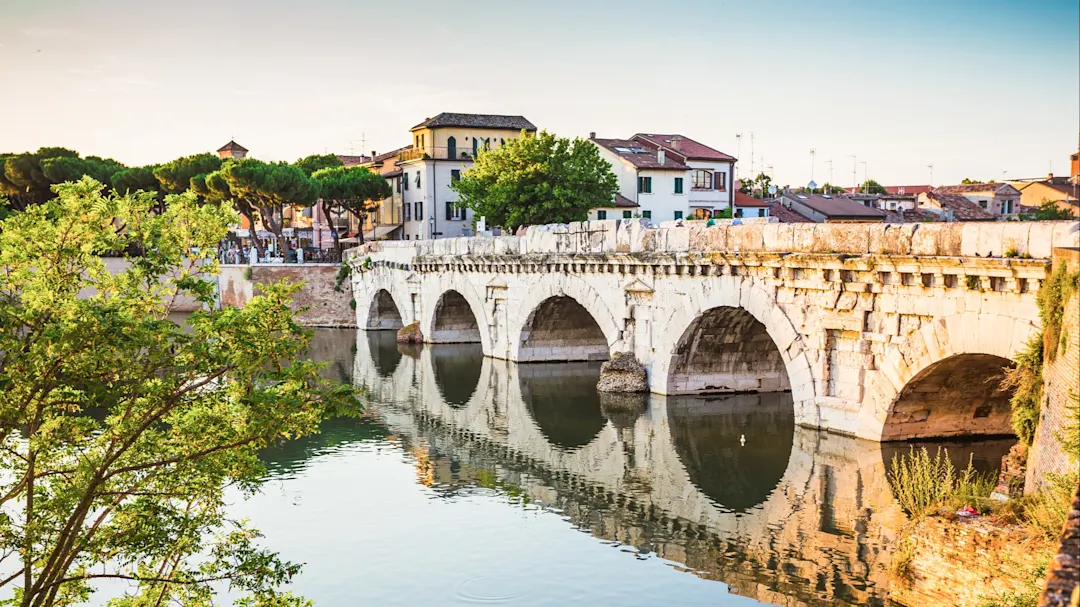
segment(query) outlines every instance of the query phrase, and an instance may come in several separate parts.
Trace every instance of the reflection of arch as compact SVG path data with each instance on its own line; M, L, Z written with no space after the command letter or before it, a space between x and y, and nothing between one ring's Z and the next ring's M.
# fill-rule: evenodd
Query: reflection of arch
M667 404L669 419L675 450L693 484L719 505L738 512L745 512L765 502L777 486L787 470L791 453L795 426L791 396L786 394L747 394L727 397L670 397Z
M880 437L882 441L918 438L970 435L999 435L1012 434L1010 398L1013 390L1003 389L1004 370L1012 364L1008 359L986 354L957 354L941 360L925 368L908 382L893 402Z
M430 347L434 379L443 398L451 407L460 407L467 404L476 390L480 379L483 361L483 353L479 344L444 344Z
M509 324L509 334L515 338L511 342L510 360L522 362L545 360L583 360L582 355L571 358L558 358L562 353L530 351L523 347L524 338L530 335L529 326L534 321L537 309L548 299L559 297L568 298L586 311L604 336L609 351L618 351L622 341L622 334L615 317L603 302L598 292L583 279L577 276L551 273L543 275L535 284L531 285L524 299L514 312L515 316ZM593 359L607 359L608 351L600 357L598 348L592 348Z
M774 392L791 389L782 356L763 325L744 309L733 307L716 307L705 311L689 325L677 342L670 364L669 392L679 394L729 392Z
M609 356L609 350L605 335L591 315L580 303L568 296L554 296L543 301L534 310L522 327L518 357L518 362L545 361L606 360Z
M404 326L401 313L397 303L387 289L379 289L373 297L369 309L365 326L366 330L397 330Z
M443 293L437 301L431 316L431 330L426 334L426 340L432 343L481 343L480 317L473 308L471 303L457 290L448 290Z
M864 402L860 409L858 436L881 441L886 429L886 423L902 392L913 379L936 363L957 355L988 355L1001 359L994 364L1010 361L1038 329L1033 323L1027 320L991 314L968 312L934 320L905 336L905 342L891 349L878 365L877 370L867 379ZM896 438L903 436L895 433Z
M696 319L710 309L724 307L743 309L762 325L776 347L783 361L795 405L795 419L798 424L817 426L822 424L816 408L813 377L802 338L782 308L768 291L752 279L726 275L707 281L700 281L686 293L683 304L677 307L670 319L660 319L653 333L657 342L656 352L674 353L681 338ZM650 386L653 392L672 394L669 372L673 357L657 356L650 374Z
M368 332L360 339L367 339L371 358L378 376L384 378L392 376L401 359L402 355L396 342L396 337L394 333L379 331Z
M600 410L600 399L595 387L599 377L599 368L596 364L580 363L525 365L518 367L521 394L529 414L547 440L554 445L566 449L575 449L588 445L607 424Z

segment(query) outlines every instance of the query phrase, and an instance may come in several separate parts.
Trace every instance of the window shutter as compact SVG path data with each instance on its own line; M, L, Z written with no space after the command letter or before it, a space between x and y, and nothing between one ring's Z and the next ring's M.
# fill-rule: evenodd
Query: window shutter
M447 201L446 204L446 220L454 220L453 213L453 206L451 202Z

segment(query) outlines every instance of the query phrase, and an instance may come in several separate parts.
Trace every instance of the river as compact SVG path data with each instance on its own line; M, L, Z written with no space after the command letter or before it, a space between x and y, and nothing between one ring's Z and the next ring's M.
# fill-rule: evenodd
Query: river
M794 426L790 394L683 397L601 397L594 389L600 367L592 364L516 364L484 358L476 345L397 346L392 332L318 330L310 354L326 362L329 376L364 387L367 410L363 419L328 421L321 434L265 452L270 477L260 494L231 504L234 514L248 516L266 535L265 544L306 566L291 588L322 606L499 604L524 605L885 605L889 553L901 516L884 479L888 459L908 445L875 443ZM973 458L978 468L992 473L1013 441L1005 439L945 444L956 462Z

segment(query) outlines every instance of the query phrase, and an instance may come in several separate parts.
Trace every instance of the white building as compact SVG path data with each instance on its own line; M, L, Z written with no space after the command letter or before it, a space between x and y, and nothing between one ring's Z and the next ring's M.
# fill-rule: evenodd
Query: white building
M589 215L590 219L645 217L656 222L693 217L706 218L732 207L734 194L733 179L735 158L681 135L637 134L627 140L597 138L595 133L590 133L590 141L599 147L601 157L609 162L618 179L619 191L612 207L594 209Z
M411 128L412 145L401 150L393 160L386 159L376 167L390 183L394 191L389 201L392 206L400 205L400 213L394 213L401 220L401 231L395 233L397 239L409 240L457 237L470 232L474 218L471 210L458 206L458 194L449 187L472 165L477 151L484 148L496 148L509 139L520 136L522 131L535 132L537 128L522 116L442 113Z

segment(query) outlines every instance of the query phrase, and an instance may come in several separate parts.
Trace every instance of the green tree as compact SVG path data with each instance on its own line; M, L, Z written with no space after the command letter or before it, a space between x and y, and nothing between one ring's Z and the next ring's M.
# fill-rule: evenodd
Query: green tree
M318 185L299 168L287 163L268 163L253 159L229 160L221 166L221 174L235 199L246 200L257 211L264 225L274 234L280 248L287 257L290 250L289 242L283 237L284 221L284 211L286 207L310 207L318 197Z
M617 180L608 163L601 158L595 145L585 140L560 138L545 131L531 135L523 131L520 138L511 139L496 149L480 152L473 167L450 187L459 194L459 204L472 209L476 215L485 216L490 224L513 230L520 226L585 220L591 208L611 206L618 188Z
M155 192L158 203L155 208L157 213L165 212L163 203L165 195L160 184L153 173L157 165L125 168L118 171L112 175L111 187L121 195L134 193L138 191Z
M770 196L768 189L772 183L772 177L762 172L755 177L749 180L742 181L740 187L740 192L746 195L762 199Z
M294 165L301 169L306 175L311 176L316 172L323 169L344 166L342 161L336 154L323 154L319 155L310 155L296 161Z
M860 185L859 192L867 194L875 194L884 195L888 194L887 189L879 183L872 179L868 179Z
M1026 213L1022 215L1022 219L1027 220L1045 221L1064 220L1073 220L1077 219L1077 214L1075 211L1071 212L1068 210L1060 208L1057 202L1044 199L1038 206L1033 213Z
M311 176L318 184L323 216L329 218L336 214L349 213L357 217L361 226L359 237L363 243L363 226L369 213L377 209L380 202L392 194L391 186L382 176L363 167L338 167L320 169ZM333 230L333 234L335 249L340 251L340 243L337 230Z
M961 182L961 184L980 184L985 183L984 181L971 179L969 178L964 178Z
M43 163L56 158L78 158L79 154L66 148L44 147L36 151L7 155L4 159L2 168L3 178L0 182L0 193L9 196L13 210L22 210L31 205L40 203L53 197L52 187L55 183L45 175Z
M196 175L210 173L219 169L223 162L218 156L208 153L203 153L179 158L154 168L153 173L166 194L178 194L187 190L190 186L191 178Z
M836 186L827 182L820 190L826 194L831 194L842 193L846 192L846 188L841 186Z
M262 258L265 254L265 245L259 236L257 228L259 216L257 209L253 206L254 202L250 196L242 196L233 192L220 169L211 173L195 175L190 180L189 185L190 191L194 193L207 203L220 205L225 204L230 204L247 220L249 227L249 239L256 248L257 254ZM238 246L240 245L240 238L231 233Z
M183 328L168 319L175 297L186 294L211 303L215 288L205 276L216 271L216 262L208 256L236 218L228 205L198 205L194 193L170 197L162 214L149 213L156 200L151 193L103 196L101 183L86 179L56 186L57 197L5 218L0 227L0 357L0 547L0 589L8 605L48 607L88 602L98 579L130 580L129 596L109 604L120 606L211 605L211 584L227 584L259 605L291 606L303 603L280 589L299 569L258 545L258 531L226 515L223 495L227 487L253 492L266 473L257 453L271 444L310 434L329 416L354 412L358 405L351 389L321 378L318 364L298 359L308 346L309 333L294 322L288 285L260 285L262 293L244 307L193 312ZM121 273L109 272L100 254L135 247L146 252Z

